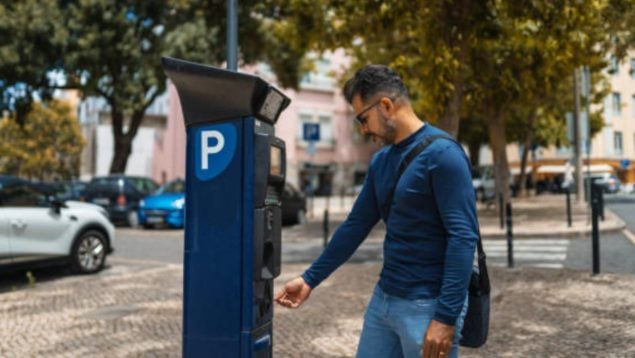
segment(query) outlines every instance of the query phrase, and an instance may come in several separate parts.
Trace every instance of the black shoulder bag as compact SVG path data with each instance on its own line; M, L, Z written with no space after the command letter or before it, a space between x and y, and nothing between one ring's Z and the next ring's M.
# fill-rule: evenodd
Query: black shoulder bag
M477 241L478 259L478 271L474 269L471 275L468 293L468 310L466 315L461 333L460 345L466 347L477 348L485 344L488 336L489 324L490 302L490 292L491 288L486 263L486 255L483 249L481 236L479 231L479 240ZM427 137L420 143L411 150L400 164L397 178L394 185L385 202L383 208L386 215L386 223L389 216L395 189L399 181L401 176L410 163L417 155L423 151L435 140L439 138L443 138L457 142L451 137L444 134L439 134ZM463 148L457 143L461 149Z

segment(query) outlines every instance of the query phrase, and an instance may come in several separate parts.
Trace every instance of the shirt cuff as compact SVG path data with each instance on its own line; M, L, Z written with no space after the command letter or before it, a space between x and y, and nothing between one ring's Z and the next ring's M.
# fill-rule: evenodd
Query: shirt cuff
M456 322L458 318L457 316L453 316L442 313L437 311L433 317L433 320L446 324L446 325L455 326Z
M308 273L309 272L306 272L302 274L302 277L307 284L313 289L317 286L319 285L319 283L312 279Z

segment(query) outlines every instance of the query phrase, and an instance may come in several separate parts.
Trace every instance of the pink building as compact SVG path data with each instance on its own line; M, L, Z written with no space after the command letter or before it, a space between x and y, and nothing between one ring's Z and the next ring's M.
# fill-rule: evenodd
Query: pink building
M342 51L338 51L315 59L315 69L303 78L298 91L281 89L292 100L291 104L282 114L276 126L276 135L286 141L287 153L287 181L299 188L305 188L309 182L318 195L326 195L330 189L334 196L357 185L362 183L372 154L379 146L368 141L359 134L354 123L352 110L343 97L337 83L337 76L343 73L348 63ZM185 146L186 136L180 103L175 88L169 85L169 111L165 131L157 135L154 152L153 175L154 179L161 182L184 176L185 170ZM304 123L320 123L320 139L313 148L307 141L303 140L303 127ZM244 69L244 72L254 73L274 85L276 81L267 65L262 64L251 68Z

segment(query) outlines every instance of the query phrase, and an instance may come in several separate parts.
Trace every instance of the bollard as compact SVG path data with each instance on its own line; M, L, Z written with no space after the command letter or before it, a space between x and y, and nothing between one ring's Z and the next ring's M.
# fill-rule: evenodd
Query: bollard
M604 190L599 186L597 187L598 201L598 212L599 218L603 221L605 220L604 201Z
M507 236L508 260L508 268L514 268L513 245L513 234L512 213L512 209L511 202L506 203L506 214Z
M329 232L329 213L328 209L324 209L323 224L323 247L326 248L328 240Z
M503 229L504 227L504 209L503 194L501 193L499 193L499 212L500 224L500 228Z
M567 188L566 193L566 203L567 217L568 227L572 227L572 220L571 201L571 195L570 188Z
M599 214L599 197L601 188L594 184L592 184L591 189L591 198L592 220L592 270L594 275L600 274L599 240L599 222L598 218Z

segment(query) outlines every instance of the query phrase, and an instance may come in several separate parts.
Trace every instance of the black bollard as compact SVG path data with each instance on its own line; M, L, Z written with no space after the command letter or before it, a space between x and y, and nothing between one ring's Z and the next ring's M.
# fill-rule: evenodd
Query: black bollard
M598 213L601 220L603 221L605 220L604 201L604 191L602 187L598 186L597 188L598 200Z
M329 213L328 209L324 209L323 226L323 247L326 248L328 240L329 232Z
M504 209L503 194L501 193L499 193L499 209L500 227L502 229L504 229Z
M568 227L572 227L572 220L571 201L571 195L570 188L567 188L566 191L566 201L567 217Z
M591 198L592 220L592 266L593 274L595 275L599 274L600 270L599 243L599 222L598 218L600 213L599 212L599 200L600 192L601 188L593 183L591 189Z
M512 213L512 209L511 202L506 203L506 215L507 237L508 261L508 268L514 268L513 245L513 234Z

